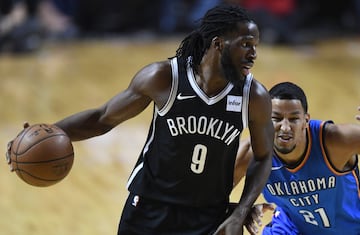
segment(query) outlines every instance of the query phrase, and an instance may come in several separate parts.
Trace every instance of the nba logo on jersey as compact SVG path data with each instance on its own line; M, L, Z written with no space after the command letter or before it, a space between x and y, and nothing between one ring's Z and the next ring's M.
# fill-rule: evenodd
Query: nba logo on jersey
M136 195L133 197L133 201L132 204L135 208L136 207L138 203L140 198L138 197L140 196Z
M241 112L242 100L242 96L237 96L229 95L228 94L227 99L226 111Z

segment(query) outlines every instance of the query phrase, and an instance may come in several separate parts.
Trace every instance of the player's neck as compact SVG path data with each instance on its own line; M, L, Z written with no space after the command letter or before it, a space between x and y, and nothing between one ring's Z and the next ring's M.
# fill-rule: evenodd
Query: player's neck
M203 91L206 94L210 97L215 96L220 92L227 86L228 82L223 78L212 73L203 73L199 70L199 74L194 74L196 81L198 85Z

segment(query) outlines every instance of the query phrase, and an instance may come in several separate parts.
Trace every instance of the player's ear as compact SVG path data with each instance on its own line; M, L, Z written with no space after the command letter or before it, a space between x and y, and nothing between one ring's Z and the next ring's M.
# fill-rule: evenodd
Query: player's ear
M222 49L222 41L223 41L220 37L216 36L212 39L212 44L215 49L220 50Z
M305 116L306 123L308 126L308 124L310 120L310 114L306 113Z

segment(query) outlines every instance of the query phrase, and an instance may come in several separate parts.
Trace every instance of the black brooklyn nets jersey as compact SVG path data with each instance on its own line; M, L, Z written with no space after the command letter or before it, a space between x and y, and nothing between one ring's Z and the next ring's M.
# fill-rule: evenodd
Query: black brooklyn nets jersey
M246 78L243 87L237 87L229 83L217 96L209 97L199 88L194 73L188 62L187 70L182 66L178 66L177 59L173 57L171 61L172 71L172 89L167 102L161 110L155 107L152 121L147 140L128 182L128 189L133 193L144 197L166 202L199 206L213 205L227 202L233 186L233 178L234 164L238 148L240 135L247 124L249 94L252 78L250 73Z

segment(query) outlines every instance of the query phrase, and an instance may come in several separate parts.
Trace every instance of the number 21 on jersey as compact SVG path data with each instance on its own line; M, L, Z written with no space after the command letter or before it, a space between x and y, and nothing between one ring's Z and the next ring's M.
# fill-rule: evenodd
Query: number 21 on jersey
M307 210L300 210L299 213L303 215L306 222L310 223L314 225L319 226L319 223L316 219L313 213ZM322 225L325 227L330 227L330 223L328 217L324 208L319 208L315 210L314 209L314 213L317 213L320 217L322 221Z

